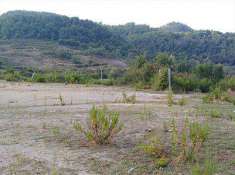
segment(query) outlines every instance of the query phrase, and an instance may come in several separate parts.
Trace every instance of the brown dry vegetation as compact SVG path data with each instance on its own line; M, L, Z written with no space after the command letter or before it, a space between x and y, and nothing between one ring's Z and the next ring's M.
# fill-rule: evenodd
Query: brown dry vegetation
M54 42L49 41L27 40L0 40L0 61L4 66L8 66L13 67L17 69L28 68L32 68L42 70L63 70L80 69L84 67L90 67L90 69L96 69L97 65L101 64L106 65L117 67L125 67L126 65L124 62L116 59L106 58L100 58L95 56L82 54L80 50L76 49L72 49L67 47L62 46ZM59 54L64 52L71 54L71 58L67 58L62 55L60 57ZM74 59L78 61L80 62L73 62Z

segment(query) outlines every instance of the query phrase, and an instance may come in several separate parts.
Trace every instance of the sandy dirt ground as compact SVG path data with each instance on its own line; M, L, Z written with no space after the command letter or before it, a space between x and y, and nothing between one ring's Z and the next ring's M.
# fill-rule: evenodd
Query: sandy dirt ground
M175 106L169 110L166 100L166 94L141 91L135 91L132 89L121 87L88 86L80 85L46 84L16 83L12 83L1 81L0 84L0 174L3 175L17 174L22 175L49 174L63 174L67 175L80 174L84 175L89 174L100 174L98 169L107 166L115 170L115 165L124 159L126 155L144 136L148 129L154 130L162 127L163 122L171 119L172 111L178 116L182 116L197 103L198 99L193 95L184 95L185 97L194 100L186 107ZM106 105L111 110L120 112L121 121L124 123L124 128L114 139L112 145L102 146L89 146L85 141L84 137L73 129L73 122L78 120L83 123L86 123L89 110L94 104L100 106ZM129 95L135 94L137 99L136 104L125 104L121 102L123 91ZM60 96L65 104L61 106ZM182 95L176 95L175 99L180 98Z

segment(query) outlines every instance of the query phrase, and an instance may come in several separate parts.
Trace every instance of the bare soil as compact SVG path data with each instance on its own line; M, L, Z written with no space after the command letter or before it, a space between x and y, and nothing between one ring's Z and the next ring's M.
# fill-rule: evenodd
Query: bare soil
M201 103L200 94L184 94L183 96L188 100L188 104L184 106L175 105L168 108L166 94L146 91L136 91L132 89L124 87L87 86L77 85L51 84L13 83L0 81L0 175L6 175L15 174L20 175L51 174L55 173L68 175L83 174L145 174L135 165L130 163L131 153L144 138L149 130L154 131L158 131L163 129L163 123L170 120L174 116L179 121L189 114L190 119L194 120L190 112L197 110ZM73 129L73 121L78 120L85 124L87 119L89 110L94 104L100 106L106 105L111 110L120 112L121 121L124 123L124 128L114 139L112 144L104 146L90 145L86 142L84 137ZM235 170L235 122L227 119L212 120L214 131L212 135L210 144L215 145L213 153L218 159L222 163L219 171L225 174L234 174ZM134 104L125 104L121 102L123 91L129 95L136 94L137 102ZM227 106L226 110L231 112L235 108L227 104L221 104L222 108ZM182 95L175 95L173 99L178 100ZM61 96L66 105L62 105L59 96Z

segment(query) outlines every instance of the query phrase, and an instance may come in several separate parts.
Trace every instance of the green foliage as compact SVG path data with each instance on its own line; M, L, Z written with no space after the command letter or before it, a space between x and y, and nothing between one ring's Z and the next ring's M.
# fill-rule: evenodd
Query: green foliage
M225 79L221 80L218 84L218 85L221 89L225 91L226 90L230 89L234 91L235 91L235 77L226 77Z
M217 168L213 161L209 159L207 159L205 160L203 165L196 164L192 167L191 174L194 175L214 175L216 171Z
M157 53L169 53L177 56L183 56L200 61L204 61L209 60L215 63L223 63L233 65L235 60L234 58L235 53L234 49L235 45L235 35L232 33L224 33L212 31L196 31L191 29L182 24L177 24L173 23L161 28L152 28L146 25L137 25L130 23L125 25L113 26L103 25L87 20L83 20L74 17L72 18L67 17L50 13L46 13L22 11L11 11L0 16L0 38L5 39L35 39L56 41L61 44L81 49L83 53L101 56L112 56L118 58L132 58L138 54L144 54L149 58L154 59ZM71 55L66 53L62 53L60 58L67 59L71 59Z
M177 153L177 146L179 138L178 137L178 130L177 128L175 119L173 118L171 122L171 128L172 132L171 137L171 151L173 155L176 155Z
M32 76L32 81L35 82L42 82L40 83L45 82L48 80L46 80L46 76L41 73L35 73L33 77Z
M159 53L156 57L156 63L161 66L164 67L171 67L174 63L174 57L169 55L166 53Z
M180 90L184 92L192 91L196 91L194 90L198 89L198 82L197 84L198 80L191 74L175 74L173 77L173 88L178 91L180 91Z
M59 175L58 171L54 166L51 171L51 174L49 175Z
M219 111L215 109L214 109L210 111L209 114L212 118L220 118L221 117L221 113Z
M221 65L205 64L200 64L198 65L197 65L194 71L195 71L195 73L198 77L199 78L206 78L210 80L218 82L216 81L220 80L224 78L224 73L223 66Z
M56 138L60 133L60 128L58 127L54 127L52 129L51 127L51 132Z
M213 103L214 98L210 95L209 94L202 97L203 104L204 103Z
M155 157L160 158L164 157L166 152L165 153L165 149L164 145L159 138L152 138L148 141L149 142L145 144L141 144L139 147L146 153Z
M105 79L101 80L92 80L91 83L101 85L110 86L114 85L114 83L113 79Z
M135 82L133 83L141 82L145 83L149 82L152 74L152 70L149 63L147 62L146 58L142 55L141 55L137 57L136 58L132 64L130 66L127 71L126 78L129 82Z
M23 77L20 73L13 70L8 70L4 72L3 78L8 81L19 81L23 80Z
M226 101L234 104L235 100L233 96L229 95L228 92L223 91L220 87L217 87L213 89L212 88L209 94L203 97L203 102L206 103L213 103L215 101Z
M198 122L191 122L186 118L183 122L183 126L177 126L175 119L174 118L171 122L170 136L163 132L165 134L160 137L154 137L148 140L145 140L145 143L140 145L141 150L148 155L152 157L157 167L165 167L170 164L175 166L179 163L194 162L198 160L197 159L203 145L208 138L209 132L209 128L207 124L203 124Z
M79 81L80 77L78 73L73 71L68 71L70 72L65 72L64 79L65 77L65 82L72 84L80 82Z
M112 140L113 136L120 132L123 126L120 122L119 119L119 113L115 112L109 112L105 107L100 109L93 106L89 113L88 125L88 129L84 129L84 127L79 123L81 122L75 122L74 124L74 128L78 131L84 134L88 140L89 141L93 141L97 144L109 144Z
M210 88L213 84L212 81L206 78L201 79L197 80L198 82L198 88L201 92L206 93L204 92L209 92Z
M122 57L127 55L127 51L128 43L122 38L114 34L108 30L106 26L87 20L83 20L74 17L70 18L63 16L50 13L39 12L19 11L11 11L13 12L8 12L0 16L0 37L4 39L31 39L50 40L59 42L61 44L79 48L83 49L86 52L91 52L100 56L105 55L114 55L117 57L121 56ZM71 53L62 51L59 55L55 55L60 58L65 59L71 59Z
M168 156L166 147L165 146L159 138L156 137L149 139L147 143L141 144L139 146L140 149L144 151L144 153L153 157L156 167L161 168L167 167L170 162L170 159L166 157Z
M153 87L156 90L165 90L168 86L168 69L166 68L162 68L160 69L158 74L155 74L154 78Z
M206 140L208 138L209 132L209 128L207 124L205 124L203 125L197 122L194 122L190 124L190 138L194 148L195 149L200 149L200 146L199 148L197 147L198 145L196 144L203 144Z
M157 168L163 168L167 167L170 162L170 160L169 159L165 157L160 157L162 158L157 159L155 162Z

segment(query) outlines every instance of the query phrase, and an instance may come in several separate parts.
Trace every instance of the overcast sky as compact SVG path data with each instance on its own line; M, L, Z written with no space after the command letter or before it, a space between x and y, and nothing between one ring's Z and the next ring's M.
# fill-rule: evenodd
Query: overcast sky
M82 19L88 19L106 24L123 24L129 22L134 22L138 24L147 24L153 27L157 27L173 21L185 23L195 29L203 29L216 30L224 32L235 32L235 0L0 0L0 14L10 10L23 10L42 11L53 12L64 15L78 17Z

